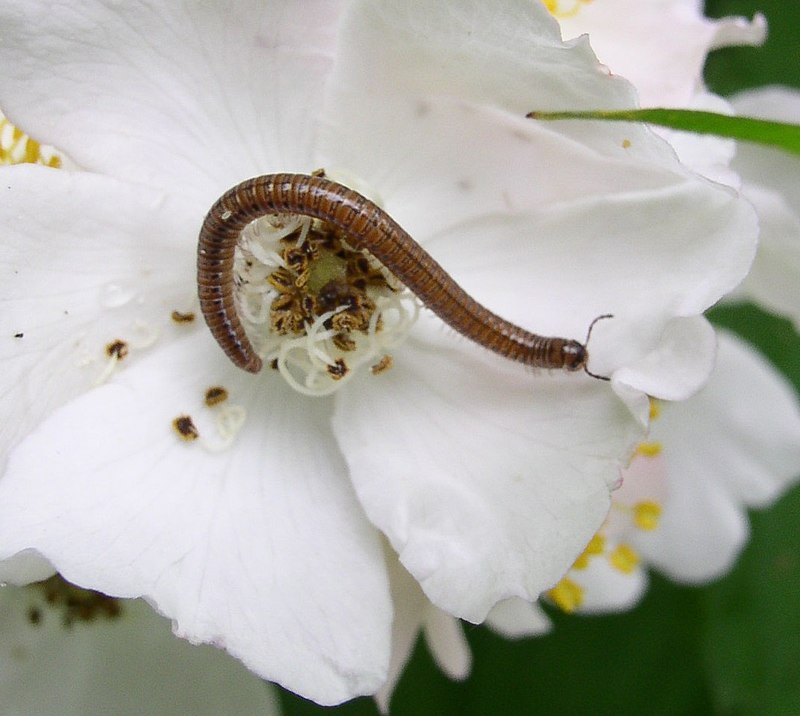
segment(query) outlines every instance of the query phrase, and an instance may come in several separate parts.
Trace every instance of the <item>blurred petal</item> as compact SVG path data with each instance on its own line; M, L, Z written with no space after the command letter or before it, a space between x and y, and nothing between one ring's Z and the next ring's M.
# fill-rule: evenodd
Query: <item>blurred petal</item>
M39 140L57 146L86 169L192 195L209 205L224 189L248 176L279 170L312 170L312 141L314 125L333 51L339 3L323 0L312 2L247 0L230 5L203 2L171 3L113 2L109 0L88 0L78 5L55 5L37 0L21 3L10 0L0 4L0 23L5 33L0 49L0 105L17 125Z
M631 80L639 90L642 106L682 106L689 102L701 81L703 68L708 51L719 47L736 44L762 44L766 35L766 26L763 16L757 14L751 22L743 18L708 19L702 15L702 4L695 0L650 0L644 3L639 0L604 0L600 2L581 3L578 12L559 17L565 39L588 33L592 47L604 63L614 72Z
M759 249L751 271L735 295L748 297L775 313L785 316L793 321L796 329L800 331L800 212L789 207L786 201L779 193L757 185L745 184L742 192L752 203L758 214L761 228Z
M504 638L513 639L542 635L551 632L552 624L543 609L536 603L530 603L517 597L497 603L490 612L486 621L487 626L493 631Z
M609 490L618 478L619 456L628 454L641 435L641 425L605 384L576 376L534 377L523 368L459 343L448 335L435 344L409 340L396 357L395 368L382 375L353 378L354 389L338 395L333 428L346 457L354 485L368 516L388 537L400 559L434 604L454 615L479 623L496 603L515 595L532 601L563 574L604 519L609 503Z
M471 650L465 638L462 626L459 620L439 609L432 607L427 616L425 630L426 641L437 666L451 679L460 680L465 679L469 674L472 662Z
M739 143L733 166L741 174L744 181L743 194L753 203L759 216L761 229L759 250L751 272L743 283L740 293L763 305L768 309L790 318L800 331L800 159L795 155L747 143ZM797 123L800 119L800 91L787 87L767 87L740 93L731 99L734 107L739 114Z
M648 580L645 571L639 567L628 572L622 571L612 565L607 558L597 558L589 561L588 566L581 570L571 570L569 578L583 588L583 598L578 612L583 614L602 613L610 613L629 610L638 603L646 591Z
M653 434L662 444L669 477L669 490L659 528L651 532L635 534L630 538L649 563L676 579L689 582L710 580L726 572L749 535L745 507L763 507L773 503L800 475L800 410L794 391L782 376L754 351L736 338L721 331L717 365L706 387L687 401L663 406L662 416L653 424Z
M175 621L178 634L192 641L212 643L229 651L260 675L328 705L376 690L386 677L391 613L383 556L377 536L365 520L350 487L342 459L327 426L330 403L298 399L276 375L258 391L220 355L198 363L196 355L210 352L210 339L200 333L156 352L110 384L83 396L55 413L12 454L7 472L0 482L0 557L7 558L24 549L37 549L73 583L118 596L144 596ZM215 412L203 406L203 392L215 376L249 417L235 440L235 450L213 451ZM194 442L182 442L170 424L177 416L189 413L202 438Z
M4 713L63 716L107 713L122 716L185 714L207 715L229 713L268 716L281 713L274 692L271 688L224 653L206 646L194 646L172 635L168 621L158 616L143 602L124 602L120 616L109 621L77 622L67 629L55 613L42 613L31 623L32 596L29 589L7 587L0 590L0 681Z

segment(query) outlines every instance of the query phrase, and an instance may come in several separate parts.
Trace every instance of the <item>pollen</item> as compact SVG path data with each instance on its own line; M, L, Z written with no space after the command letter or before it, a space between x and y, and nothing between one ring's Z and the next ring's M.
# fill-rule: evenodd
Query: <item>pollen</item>
M228 391L223 387L219 386L215 386L207 389L205 393L204 400L206 406L212 407L226 401L228 397Z
M661 405L659 401L651 397L649 400L649 417L651 421L656 419L660 417L661 411Z
M552 15L558 19L563 19L576 16L580 11L583 5L590 3L593 0L544 0L545 7Z
M129 354L129 346L125 341L118 339L106 344L105 351L106 355L110 358L116 358L118 361L123 359Z
M575 561L572 568L580 570L587 568L591 558L603 554L606 548L606 539L604 534L598 532L593 536L580 556Z
M23 132L9 121L4 115L0 112L0 164L34 163L58 169L62 164L62 160L55 150L49 147L44 147Z
M640 563L640 559L638 553L630 546L626 544L620 544L607 556L612 567L624 574L631 574Z
M182 415L175 418L172 422L173 427L181 439L187 442L192 442L199 437L199 432L192 418L187 415Z
M180 324L192 323L196 317L194 312L182 312L174 309L171 313L171 318L173 322Z
M653 531L658 527L662 511L661 505L653 501L642 501L633 506L633 519L635 526L644 531Z
M655 441L650 442L644 441L637 446L636 453L644 457L654 458L661 454L663 447L662 443Z
M547 592L547 595L556 606L566 613L573 613L581 606L584 600L584 589L574 581L567 577L563 577L557 585Z

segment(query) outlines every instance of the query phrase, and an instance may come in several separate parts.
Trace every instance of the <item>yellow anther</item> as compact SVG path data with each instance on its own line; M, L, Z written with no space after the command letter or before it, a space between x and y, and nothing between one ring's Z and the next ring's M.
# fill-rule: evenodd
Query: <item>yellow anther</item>
M35 163L55 168L61 167L61 158L51 150L46 150L36 141L29 137L11 122L0 112L0 164Z
M572 569L582 570L587 568L591 557L604 553L605 547L605 537L602 533L597 533L591 539L582 553L578 557L572 565Z
M662 512L661 505L653 501L642 501L633 506L633 519L635 524L639 529L647 531L655 530L658 526Z
M651 421L656 419L660 416L661 412L661 406L659 401L651 397L649 400L649 417Z
M609 555L609 562L613 567L624 574L629 574L633 572L640 562L639 556L635 550L627 544L619 544Z
M578 609L583 602L584 596L584 589L578 584L569 578L565 577L552 589L547 593L552 602L566 613L572 613Z
M572 17L578 14L582 5L592 2L592 0L544 0L544 4L547 10L556 18L561 19Z
M651 442L643 442L638 445L636 450L636 454L646 457L654 458L661 454L663 447L661 443L657 441Z

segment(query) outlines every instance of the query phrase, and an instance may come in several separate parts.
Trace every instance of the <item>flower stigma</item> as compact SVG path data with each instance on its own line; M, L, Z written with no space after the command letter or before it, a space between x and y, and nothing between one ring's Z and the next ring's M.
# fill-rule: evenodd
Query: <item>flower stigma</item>
M388 370L393 362L389 351L403 342L419 311L417 299L372 256L349 245L346 235L322 221L304 216L277 214L262 217L252 222L242 231L234 260L234 273L240 317L257 353L268 363L296 390L306 395L319 396L330 394L347 382L362 365L370 365L374 376Z

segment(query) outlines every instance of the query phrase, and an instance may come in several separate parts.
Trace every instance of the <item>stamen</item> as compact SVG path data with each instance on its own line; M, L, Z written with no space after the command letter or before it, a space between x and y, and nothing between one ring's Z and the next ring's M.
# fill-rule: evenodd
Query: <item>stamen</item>
M582 604L584 600L584 589L574 581L567 577L563 577L556 586L547 592L547 596L551 599L553 603L566 613L574 613Z
M631 574L636 568L640 562L639 554L629 545L625 544L620 544L609 554L608 558L611 565L616 569L624 574Z
M76 621L91 622L100 619L118 619L122 613L122 605L119 599L91 590L80 588L64 580L60 575L56 574L46 580L28 585L29 591L40 594L44 603L32 605L28 611L28 621L33 625L40 625L45 617L45 610L60 610L62 624L66 627L71 627Z
M62 167L62 159L53 147L41 145L14 125L0 112L0 164L4 165L24 163L33 163L54 168Z
M633 506L633 520L635 525L640 529L646 531L653 531L658 527L662 511L661 505L653 501L642 501Z
M254 221L243 230L234 261L238 311L256 351L263 361L272 365L294 389L306 395L319 396L330 394L346 383L366 364L374 375L387 370L392 360L390 350L402 342L418 315L419 303L370 255L351 248L342 234L322 222L304 217L272 215Z
M663 448L663 444L656 441L650 442L644 441L639 444L636 449L636 454L640 455L644 457L653 458L661 454Z
M187 442L193 442L200 436L199 432L191 416L186 415L182 415L175 418L172 422L173 427L181 439Z

